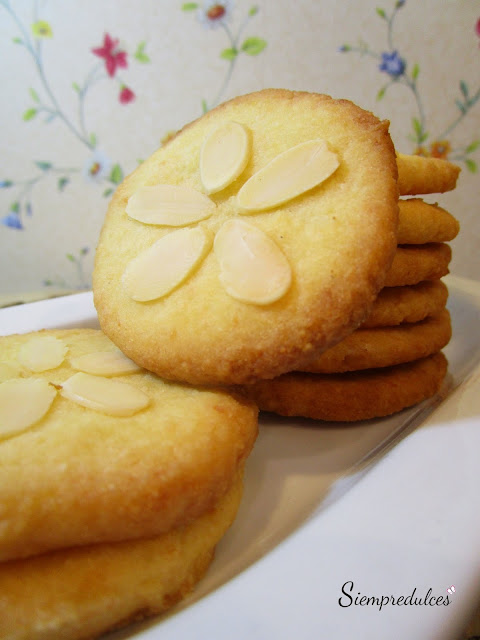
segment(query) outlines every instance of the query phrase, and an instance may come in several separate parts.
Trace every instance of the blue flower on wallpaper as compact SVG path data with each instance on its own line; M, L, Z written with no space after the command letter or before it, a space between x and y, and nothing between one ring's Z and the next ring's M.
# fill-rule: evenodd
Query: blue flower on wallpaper
M12 209L9 213L0 220L1 224L7 227L18 230L23 230L23 226L20 218L18 212Z
M380 70L385 72L391 76L396 77L400 76L404 73L406 66L405 62L399 55L397 51L390 52L385 52L381 54L381 62L379 66Z
M388 50L378 54L366 43L361 41L357 47L346 43L339 47L339 51L343 53L354 52L378 60L378 69L389 76L388 82L381 87L377 95L378 100L383 99L389 88L395 84L404 86L411 93L416 109L416 115L411 118L412 133L408 137L415 144L414 153L420 155L447 159L454 162L463 162L471 172L476 172L478 163L471 156L480 146L480 140L474 140L459 147L453 143L452 136L457 127L480 100L480 87L473 92L465 80L459 82L459 93L455 103L458 112L456 117L444 127L442 131L433 136L428 129L428 123L419 84L420 64L407 65L406 57L399 54L399 47L394 45L396 18L399 10L407 4L406 0L396 0L390 13L381 7L376 8L376 14L384 21L386 28L386 37ZM480 18L474 28L476 35L480 37Z

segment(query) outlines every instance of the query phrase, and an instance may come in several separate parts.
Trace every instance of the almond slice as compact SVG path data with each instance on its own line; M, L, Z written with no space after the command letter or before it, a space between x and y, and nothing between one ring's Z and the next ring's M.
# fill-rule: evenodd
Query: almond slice
M222 190L230 184L244 171L250 156L250 140L248 132L243 125L232 121L226 121L211 132L205 140L200 152L200 173L202 183L207 193L214 193Z
M134 415L146 407L150 401L147 395L135 386L122 382L80 372L75 374L62 384L61 395L66 398L84 407L98 411L109 415L122 417Z
M220 266L220 279L228 294L239 300L260 305L267 305L281 298L289 288L291 283L291 269L286 257L278 246L273 240L257 227L242 220L233 218L224 223L215 237L214 250Z
M241 210L246 213L270 208L290 200L318 185L331 176L340 164L337 155L329 150L325 140L319 139L304 142L297 145L280 154L255 174L242 186L237 195L237 203Z
M41 372L53 369L59 367L62 363L65 357L67 350L67 346L59 339L53 336L47 336L36 336L30 339L20 348L18 358L21 364L33 372Z
M190 187L160 184L153 186L144 186L140 188L129 198L126 208L126 212L129 217L146 224L180 227L208 218L215 212L216 205L208 196Z
M0 384L0 437L12 435L24 431L40 420L48 411L57 393L56 389L44 379L27 378L10 380Z
M133 300L144 302L154 300L166 295L183 282L209 250L211 245L211 237L206 231L199 227L198 228L178 230L165 235L127 264L122 280L127 293Z
M73 369L94 375L110 377L134 373L142 369L120 351L114 351L112 352L98 352L90 353L71 359L70 363Z

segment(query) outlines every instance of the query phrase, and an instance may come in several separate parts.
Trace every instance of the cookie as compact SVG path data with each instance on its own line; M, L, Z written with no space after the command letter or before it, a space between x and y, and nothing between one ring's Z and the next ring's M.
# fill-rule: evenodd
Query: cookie
M418 198L399 199L399 211L398 244L422 244L436 242L447 242L453 240L458 234L460 227L458 220L447 211L436 204L429 204Z
M416 285L408 286L386 287L380 292L368 317L362 324L360 328L367 328L391 326L398 325L402 323L411 323L418 322L428 317L439 313L446 305L448 297L448 287L440 280L420 282Z
M273 380L259 382L246 388L246 393L257 403L261 410L272 412L285 416L297 416L332 422L341 421L351 422L388 416L420 402L435 395L440 389L447 370L447 361L444 354L440 352L426 358L392 367L347 373L331 374L317 374L296 372L285 374Z
M407 195L413 195L437 193L443 193L455 189L457 181L460 171L460 167L444 159L414 155L409 155L397 153L398 181L399 194L402 196Z
M449 265L452 255L452 251L450 245L443 243L429 243L424 245L404 245L398 246L390 269L387 274L385 281L385 287L394 287L419 284L419 282L427 280L436 280L441 278L449 273Z
M3 381L0 385L0 557L2 561L42 553L59 548L153 536L192 521L208 510L225 494L253 446L257 432L257 408L242 398L217 389L205 390L168 383L135 366L123 356L101 331L92 329L69 329L0 337L0 359L4 364Z
M398 205L396 160L387 125L350 102L316 94L271 89L239 97L217 107L189 125L143 163L118 187L107 212L96 254L93 280L94 300L102 329L136 363L168 379L198 384L241 383L274 376L294 368L349 333L364 318L382 285L395 252Z
M416 323L410 323L387 327L380 327L369 329L358 329L336 345L325 352L304 367L304 371L315 373L334 373L390 366L419 359L440 351L449 341L451 337L451 322L448 310L444 309L437 315Z
M0 570L0 626L2 638L38 640L80 640L97 637L103 633L141 619L164 612L186 596L205 573L213 557L215 546L234 520L242 493L241 481L236 479L228 492L212 509L189 524L150 539L100 544L61 550L22 560L15 560L2 564Z

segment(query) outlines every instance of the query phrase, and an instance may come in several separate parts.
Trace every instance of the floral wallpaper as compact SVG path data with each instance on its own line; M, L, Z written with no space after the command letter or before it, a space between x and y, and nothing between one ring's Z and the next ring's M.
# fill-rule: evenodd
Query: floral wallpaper
M3 90L0 183L0 295L34 291L41 295L89 288L96 244L109 198L122 178L187 122L233 96L269 86L316 91L347 98L391 121L392 136L399 151L446 158L462 166L458 190L437 199L461 221L462 232L454 244L453 273L480 280L479 225L475 207L480 195L477 169L480 159L480 0L382 0L346 0L342 4L331 0L298 0L293 7L290 0L234 0L187 2L172 0L112 1L0 0L0 40Z
M444 123L439 131L431 132L430 123L424 107L424 101L420 80L422 67L418 61L412 61L409 51L403 51L397 28L397 13L406 5L406 0L397 0L389 10L379 7L375 8L376 13L384 22L386 50L378 51L362 40L358 45L344 44L340 47L340 51L346 53L355 53L373 60L380 71L387 75L387 79L378 90L377 100L383 100L393 85L400 84L411 94L415 114L411 119L411 129L407 138L413 143L410 153L446 159L457 164L463 164L474 174L477 170L477 162L474 155L480 145L480 139L472 139L462 146L455 146L455 131L458 126L480 99L480 81L472 90L467 81L460 78L456 88L453 79L448 88L456 107L456 114ZM480 16L471 31L480 37ZM462 72L461 65L457 71ZM472 134L480 134L478 130Z

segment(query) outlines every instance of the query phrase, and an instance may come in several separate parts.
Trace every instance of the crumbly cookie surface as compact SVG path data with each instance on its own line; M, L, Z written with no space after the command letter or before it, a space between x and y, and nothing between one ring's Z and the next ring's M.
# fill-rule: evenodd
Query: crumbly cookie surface
M189 125L143 163L117 190L107 213L96 256L93 285L95 303L103 330L134 361L166 378L204 384L239 383L274 376L291 369L347 334L363 319L382 285L395 250L398 209L395 156L387 125L351 103L321 95L280 90L267 90L230 100ZM292 279L279 299L261 305L233 298L222 284L221 269L215 249L206 250L184 280L164 297L146 302L134 301L121 282L127 267L143 251L172 233L172 227L142 223L129 217L125 211L131 198L142 186L162 184L187 187L205 195L199 168L201 148L209 134L218 126L231 122L240 123L248 133L251 148L245 168L231 184L208 196L215 204L215 213L183 228L200 229L218 245L226 223L247 223L272 242L290 269ZM284 202L261 211L240 212L237 196L244 184L276 158L299 145L322 138L330 151L338 156L339 166L324 182ZM270 277L258 273L262 282Z
M207 570L213 557L215 546L235 519L242 493L242 485L240 477L211 510L189 524L153 538L113 543L105 543L61 550L22 560L16 560L5 563L0 572L0 625L2 636L11 640L55 640L95 638L106 632L163 612L188 595Z
M257 434L257 408L239 396L215 389L207 390L165 382L144 370L114 376L94 375L93 389L101 389L95 400L101 405L112 394L106 409L89 408L63 395L69 381L80 373L74 364L81 355L119 352L101 331L90 329L69 329L0 337L0 370L3 374L0 391L20 384L14 409L35 404L29 386L32 381L53 390L54 398L44 414L33 424L0 437L0 559L4 560L32 555L58 548L150 536L191 521L212 507L228 489L252 448ZM60 363L50 362L46 371L30 371L32 354L39 360L38 339L57 342L66 349ZM147 404L132 415L111 415L133 390L147 397ZM18 415L6 415L2 428L8 419L14 425ZM6 400L0 410L10 412ZM88 392L71 387L80 396Z

